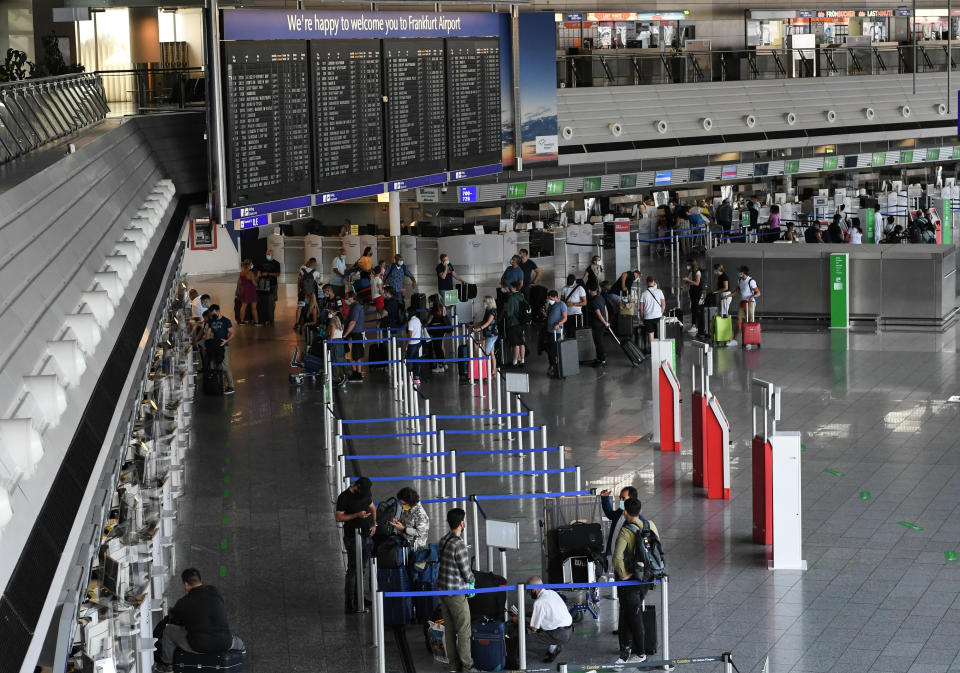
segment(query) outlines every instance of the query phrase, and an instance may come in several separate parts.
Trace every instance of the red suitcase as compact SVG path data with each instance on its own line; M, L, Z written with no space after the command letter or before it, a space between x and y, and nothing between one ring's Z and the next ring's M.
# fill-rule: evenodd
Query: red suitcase
M743 324L742 345L744 348L749 345L754 345L760 348L761 346L761 328L758 322L750 323L748 322Z

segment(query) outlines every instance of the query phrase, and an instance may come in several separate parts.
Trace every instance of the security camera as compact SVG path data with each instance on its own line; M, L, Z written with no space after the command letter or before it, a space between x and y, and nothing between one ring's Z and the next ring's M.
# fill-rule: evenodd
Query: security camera
M448 188L446 183L443 183L440 188L441 193L446 193Z

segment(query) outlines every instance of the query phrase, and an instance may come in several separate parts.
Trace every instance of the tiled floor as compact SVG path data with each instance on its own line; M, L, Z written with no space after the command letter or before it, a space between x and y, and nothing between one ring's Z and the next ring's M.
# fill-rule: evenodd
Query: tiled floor
M692 486L688 412L684 409L684 448L680 455L655 452L645 438L650 432L649 369L632 370L617 350L606 370L587 369L565 383L546 379L542 358L530 365L532 392L524 399L549 428L549 442L567 445L566 464L580 464L587 487L638 486L645 513L661 528L670 570L670 635L672 656L732 652L740 672L759 671L768 655L772 673L883 671L906 673L960 671L960 563L947 561L945 551L960 549L960 405L946 399L959 392L956 327L944 333L831 334L765 331L762 351L718 350L713 387L730 419L733 442L731 501L708 501ZM333 521L334 479L324 465L320 386L291 387L286 378L294 340L287 307L277 327L241 327L231 351L238 392L232 399L199 399L186 500L180 521L179 563L196 565L224 591L233 625L249 644L248 669L256 673L375 671L368 617L341 614L343 562ZM749 380L756 376L783 387L783 429L803 431L803 508L805 572L766 570L766 549L751 543ZM523 546L509 557L511 581L523 580L539 566L539 508L534 500L491 502L485 508L492 517L523 516ZM571 665L612 663L616 657L613 601L603 599L600 622L584 621L564 656ZM336 400L345 417L390 416L397 410L381 374L373 373L363 385L352 385ZM465 413L479 406L471 388L458 386L453 373L425 378L423 388L436 412ZM531 477L501 477L472 481L469 491L499 493L532 491ZM424 462L362 461L367 476L422 473ZM462 457L458 469L516 470L516 458ZM356 442L355 451L417 451L406 439ZM508 443L487 436L448 438L447 448L506 447ZM235 280L214 279L194 284L227 305ZM421 671L444 670L426 658L419 629L410 627L411 646ZM680 363L682 389L689 394L689 348ZM433 540L441 536L442 510L432 509ZM377 485L375 497L391 494L404 483ZM417 482L424 497L436 495L436 482ZM387 650L389 670L400 670L392 642ZM683 671L718 671L720 665L689 665ZM354 433L387 431L380 426L352 426ZM529 664L539 663L539 652L530 651Z

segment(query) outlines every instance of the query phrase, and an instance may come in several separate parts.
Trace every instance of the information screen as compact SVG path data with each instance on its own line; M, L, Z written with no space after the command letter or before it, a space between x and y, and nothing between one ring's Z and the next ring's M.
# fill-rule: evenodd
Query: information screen
M671 183L672 171L657 171L655 174L655 179L654 184L657 186L668 185Z
M311 43L311 61L310 74L314 89L313 97L314 113L314 191L321 192L378 183L384 181L383 124L381 92L382 78L380 40L315 40Z
M447 161L446 92L443 39L383 40L384 89L387 99L386 109L387 145L387 180L398 180L437 173L445 170Z
M768 163L764 163L760 164L754 164L754 176L759 177L768 175L769 165Z
M696 182L703 181L705 177L705 168L695 168L689 170L689 176L688 180L691 182Z
M307 47L306 41L247 41L225 43L225 114L228 202L231 207L276 200L309 193L311 186L311 144L309 112Z
M499 163L502 157L501 144L500 51L498 38L448 38L446 42L449 167L452 170Z

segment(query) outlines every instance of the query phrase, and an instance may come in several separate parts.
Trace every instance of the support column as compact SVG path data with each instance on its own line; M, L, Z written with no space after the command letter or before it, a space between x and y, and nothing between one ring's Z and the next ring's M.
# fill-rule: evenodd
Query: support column
M398 191L393 191L389 193L389 205L388 209L389 215L389 227L393 248L393 255L399 254L399 237L401 234L400 219L400 203Z

